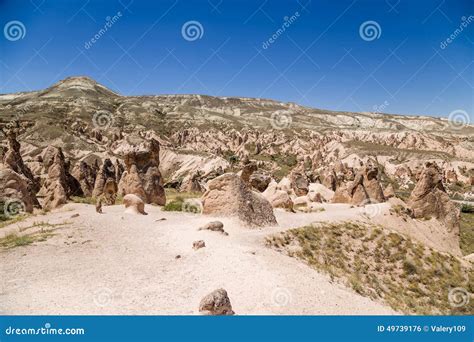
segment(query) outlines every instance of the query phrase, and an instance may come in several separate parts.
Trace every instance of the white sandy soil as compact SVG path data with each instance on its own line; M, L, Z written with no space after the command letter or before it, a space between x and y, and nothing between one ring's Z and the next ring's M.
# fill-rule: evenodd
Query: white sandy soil
M123 206L104 207L104 214L97 214L93 205L69 204L61 209L44 215L35 216L14 225L0 229L0 237L36 222L62 223L67 222L67 226L56 228L54 236L31 245L0 251L0 314L112 314L178 315L197 314L200 299L210 292L221 287L227 290L235 312L239 315L285 314L290 315L367 315L394 314L393 310L382 304L361 296L343 285L331 282L328 276L319 273L302 262L265 247L264 238L271 233L317 221L340 220L358 217L360 210L346 205L328 205L325 212L306 214L275 211L280 227L254 230L241 227L234 220L184 213L164 212L158 207L146 206L149 216L125 215ZM229 236L209 231L198 231L199 227L215 219L221 220ZM206 247L196 251L191 248L195 240L205 240Z

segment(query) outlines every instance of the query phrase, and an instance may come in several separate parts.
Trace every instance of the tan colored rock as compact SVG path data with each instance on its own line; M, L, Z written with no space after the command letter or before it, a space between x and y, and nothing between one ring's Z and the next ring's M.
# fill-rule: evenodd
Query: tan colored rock
M154 139L145 139L138 137L127 137L114 151L114 153L123 156L125 163L126 170L123 174L119 187L121 192L125 195L131 193L138 195L147 203L162 205L166 204L166 198L163 186L163 180L159 168L160 160L159 162L160 145L158 141Z
M43 152L43 164L45 169L47 169L47 177L40 192L44 196L43 203L43 207L47 209L53 209L64 204L66 204L69 198L74 195L82 195L82 193L79 182L69 173L69 163L67 163L61 149L50 146Z
M117 197L118 188L117 184L115 180L111 178L108 178L103 189L103 193L102 195L104 199L104 203L107 205L114 205Z
M234 217L238 218L241 222L250 227L254 226L259 227L277 225L272 206L263 196L253 191L243 182L239 176L233 173L227 173L212 180L208 184L208 191L204 194L202 199L203 205L203 214L207 214L219 216Z
M94 188L92 195L95 199L104 194L104 189L107 182L110 179L116 182L116 171L114 165L110 159L106 158L97 173Z
M364 174L363 185L372 204L373 203L381 203L385 201L385 197L380 183L378 178L379 172L378 168L374 166L368 165L363 170Z
M9 214L13 216L19 213L18 211L24 211L29 213L33 212L33 208L37 201L36 197L33 196L29 190L29 180L24 176L3 165L0 165L0 201L3 205L3 214Z
M252 175L256 170L257 172L257 164L254 162L248 162L248 163L244 165L241 175L242 181L248 185L250 185L250 179Z
M125 208L125 213L132 214L137 214L148 215L145 211L145 204L141 198L133 194L128 194L124 196L123 201Z
M197 230L208 230L212 231L219 232L225 235L228 235L223 228L224 226L222 222L220 221L213 221L208 223L202 227L201 227Z
M435 218L443 222L446 226L448 232L451 232L454 237L459 238L459 223L460 211L450 199L443 185L443 180L441 171L435 163L426 163L425 167L421 174L420 178L412 192L410 197L408 203L413 213L413 218Z
M260 192L264 192L266 190L272 179L270 175L260 172L255 172L251 175L250 179L250 183L252 187Z
M27 165L23 161L20 151L21 146L17 139L17 130L11 129L6 132L6 134L8 145L4 154L3 159L3 163L8 167L18 174L22 175L28 179L28 188L31 196L33 196L39 191L40 187L39 181L35 178L33 174Z
M287 191L281 190L279 189L279 185L273 180L268 186L266 190L261 195L266 198L271 204L273 208L282 208L291 211L293 210L294 203Z
M202 240L197 240L199 241L194 241L193 244L193 249L196 250L206 247L205 242Z
M395 192L393 187L392 184L390 184L385 188L384 193L384 197L387 199L394 197L395 197Z
M232 308L232 306L226 290L222 289L218 289L205 296L201 301L199 305L199 310L202 314L209 315L233 315L235 314Z
M92 197L93 192L95 183L96 175L95 169L85 162L86 161L82 161L78 164L75 165L77 166L73 168L72 175L76 179L77 179L79 183L84 196L88 197Z

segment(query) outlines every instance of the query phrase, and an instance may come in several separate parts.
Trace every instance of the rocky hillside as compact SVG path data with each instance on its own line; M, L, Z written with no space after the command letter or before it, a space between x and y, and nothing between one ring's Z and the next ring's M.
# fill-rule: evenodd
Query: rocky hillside
M15 119L21 127L19 139L22 143L22 153L27 163L37 157L47 145L59 146L74 165L81 160L93 160L113 156L111 145L131 133L158 139L161 144L161 168L167 184L179 185L188 176L199 169L205 174L228 169L246 159L258 161L260 167L271 173L276 179L280 179L299 164L303 164L306 171L313 171L340 161L351 166L358 165L369 157L375 157L389 178L398 178L396 190L411 187L424 161L435 161L443 168L453 196L462 199L468 195L473 181L474 143L474 127L466 125L460 127L440 118L370 113L335 112L264 99L219 97L196 95L128 96L117 94L87 77L70 77L42 91L0 95L0 126L5 127Z

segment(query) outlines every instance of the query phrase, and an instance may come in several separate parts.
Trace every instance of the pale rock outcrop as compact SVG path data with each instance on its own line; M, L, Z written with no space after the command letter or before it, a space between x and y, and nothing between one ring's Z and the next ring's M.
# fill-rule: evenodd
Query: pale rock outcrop
M166 198L163 186L163 180L159 169L160 159L159 161L160 145L156 139L145 139L138 137L132 137L128 136L114 151L115 154L123 156L126 170L123 174L119 186L120 190L123 195L132 193L139 196L147 203L162 205L166 204Z
M233 311L231 303L226 290L222 289L217 289L204 297L200 302L199 306L199 310L202 314L209 315L234 315L234 311Z
M413 214L413 218L436 218L445 224L448 232L451 232L455 238L459 238L459 223L460 211L450 199L443 185L443 179L441 171L435 163L426 163L425 167L415 187L412 192L408 202Z
M272 226L277 225L272 206L268 200L260 194L251 190L241 179L239 176L233 173L227 173L208 182L208 189L202 198L203 208L203 214L207 214L219 216L234 217L238 218L241 222L247 226L253 227Z
M288 192L279 188L279 183L278 185L273 179L267 188L262 194L271 204L273 208L283 208L292 211L294 205L293 201ZM284 188L288 188L285 185Z
M330 202L334 196L334 192L323 185L319 183L310 183L308 189L308 195L307 195L310 201L315 202L319 202L319 198L325 202Z
M138 214L147 215L144 208L145 208L145 204L141 198L133 194L128 194L124 196L123 201L125 208L125 213L132 214Z

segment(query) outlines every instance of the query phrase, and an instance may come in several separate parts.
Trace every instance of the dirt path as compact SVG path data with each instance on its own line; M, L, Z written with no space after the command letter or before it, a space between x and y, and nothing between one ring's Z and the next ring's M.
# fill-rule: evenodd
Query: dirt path
M343 205L333 205L324 212L312 214L293 214L280 211L275 212L281 227L262 230L246 230L230 219L221 219L229 236L197 229L214 218L190 214L163 212L157 207L147 206L148 216L132 216L124 214L121 206L105 207L102 215L96 214L93 206L82 204L69 204L59 211L30 218L19 225L24 227L39 221L69 224L56 230L56 235L44 241L0 252L0 312L7 314L197 314L200 299L212 290L222 287L228 291L234 310L238 314L394 314L390 308L359 295L344 286L331 283L328 278L300 262L265 247L263 238L271 232L304 225L314 221L343 219L356 216L358 212ZM203 239L207 247L196 251L192 249L192 242ZM14 227L0 228L0 237ZM75 213L80 216L71 218Z

